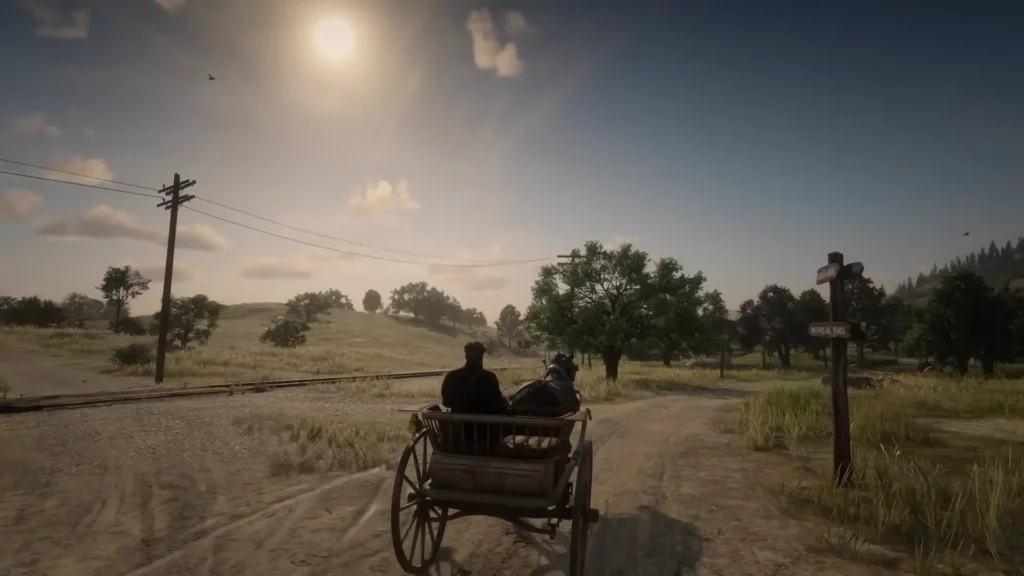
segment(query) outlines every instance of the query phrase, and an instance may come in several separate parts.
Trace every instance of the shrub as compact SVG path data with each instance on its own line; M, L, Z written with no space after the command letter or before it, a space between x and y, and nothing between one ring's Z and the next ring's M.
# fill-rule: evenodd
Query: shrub
M2 376L0 376L0 398L7 398L8 393L12 390L7 380Z
M115 350L112 355L112 361L120 367L131 366L137 366L149 364L154 361L153 351L149 345L140 343L133 343L126 346L120 347Z
M310 326L307 322L300 320L285 318L277 318L272 326L267 327L259 339L261 343L269 343L276 347L289 348L293 348L306 343L307 338L305 333L310 330Z
M124 317L121 321L121 333L132 336L143 336L149 332L141 319L137 317ZM108 324L108 328L113 332L115 328L115 323L112 319Z

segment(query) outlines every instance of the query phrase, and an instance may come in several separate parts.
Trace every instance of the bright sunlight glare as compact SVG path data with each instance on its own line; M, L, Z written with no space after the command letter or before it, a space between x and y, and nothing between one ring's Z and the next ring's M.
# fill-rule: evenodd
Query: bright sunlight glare
M330 59L339 60L348 57L352 51L353 45L353 35L349 23L339 18L333 17L321 20L316 24L313 32L316 49L321 55Z

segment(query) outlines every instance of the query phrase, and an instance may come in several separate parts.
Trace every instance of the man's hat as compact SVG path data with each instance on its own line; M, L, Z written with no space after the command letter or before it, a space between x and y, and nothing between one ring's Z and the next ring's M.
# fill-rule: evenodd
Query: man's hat
M482 343L477 341L467 343L464 347L465 352L469 353L472 352L479 353L481 354L486 353L486 347Z

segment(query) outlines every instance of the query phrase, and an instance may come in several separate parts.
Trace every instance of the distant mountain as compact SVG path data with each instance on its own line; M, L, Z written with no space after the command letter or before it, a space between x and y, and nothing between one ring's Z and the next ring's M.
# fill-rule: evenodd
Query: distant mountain
M985 281L997 289L1018 284L1017 280L1024 280L1024 237L1019 237L1016 244L1008 240L1001 248L993 241L986 247L965 257L958 256L940 268L936 263L928 273L919 273L916 278L909 277L898 285L892 295L914 303L923 303L943 278L960 270L968 269L983 277Z

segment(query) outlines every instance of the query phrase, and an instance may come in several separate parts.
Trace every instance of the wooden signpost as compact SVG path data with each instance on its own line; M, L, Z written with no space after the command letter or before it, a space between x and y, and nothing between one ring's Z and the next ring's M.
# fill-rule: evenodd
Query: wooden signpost
M848 370L847 351L847 340L862 336L861 326L847 322L845 313L846 309L844 298L844 281L863 275L864 266L859 261L843 266L843 254L836 252L828 253L828 264L818 269L816 279L818 285L828 283L830 292L830 322L812 323L808 326L809 335L816 337L829 338L831 342L832 361L830 382L833 419L833 463L836 486L842 486L852 473L852 458L849 407L846 383Z

